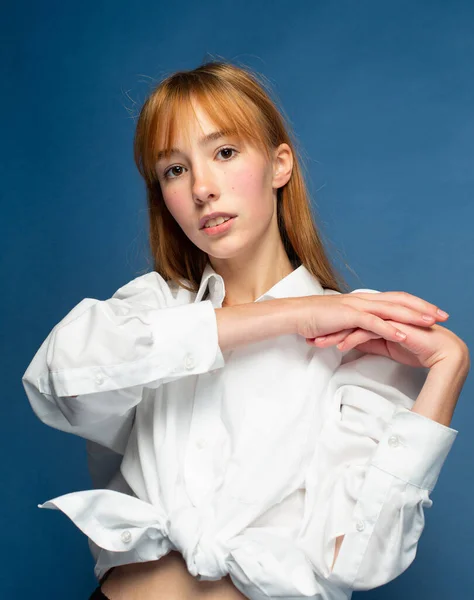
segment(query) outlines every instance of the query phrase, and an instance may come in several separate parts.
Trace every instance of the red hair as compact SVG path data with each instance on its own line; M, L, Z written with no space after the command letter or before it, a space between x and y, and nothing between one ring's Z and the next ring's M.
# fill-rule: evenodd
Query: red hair
M250 70L226 62L211 61L192 70L175 72L160 82L147 98L139 114L134 139L134 157L136 165L145 182L149 215L149 241L155 269L166 281L174 280L190 291L197 291L208 258L206 253L192 243L182 230L165 205L156 171L158 152L168 152L173 145L175 133L180 124L188 122L193 108L191 102L195 99L219 129L234 131L238 137L262 149L270 159L270 151L282 143L289 144L293 154L293 169L289 181L277 191L277 208L279 231L288 257L294 268L302 264L317 278L323 287L347 293L350 287L330 263L314 220L301 165L302 161L289 127L267 91L264 80Z

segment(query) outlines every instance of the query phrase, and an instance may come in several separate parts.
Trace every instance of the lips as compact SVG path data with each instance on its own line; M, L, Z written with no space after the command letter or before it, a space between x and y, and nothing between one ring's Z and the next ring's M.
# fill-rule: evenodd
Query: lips
M229 221L233 219L233 217L229 217L223 217L224 221L213 224L215 225L209 226L210 221L214 220L213 219L209 219L205 224L202 229L205 230L209 228L210 229L223 225L224 225Z
M237 217L230 217L218 225L208 226L203 227L201 231L202 231L203 235L210 236L219 236L220 234L224 234L229 231L232 227L233 223Z
M234 218L236 215L231 214L227 213L217 212L216 213L212 213L203 217L200 221L200 229L203 229L206 224L208 220L214 219L218 217L230 218Z

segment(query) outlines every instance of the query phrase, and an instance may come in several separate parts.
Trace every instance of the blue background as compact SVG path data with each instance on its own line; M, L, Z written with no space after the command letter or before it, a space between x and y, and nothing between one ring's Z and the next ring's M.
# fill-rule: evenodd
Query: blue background
M1 516L3 536L0 590L5 598L86 599L96 584L86 538L61 512L37 509L39 502L89 486L84 441L46 427L32 414L20 378L44 338L61 318L84 297L107 298L120 286L150 267L147 246L147 217L144 187L131 159L135 118L152 84L175 70L194 68L210 57L234 60L256 69L269 78L305 151L315 211L337 268L347 262L353 271L344 271L352 288L403 289L437 304L452 314L447 325L471 347L473 340L472 311L474 152L474 5L469 2L298 1L138 2L84 0L81 4L46 1L4 5L1 22L1 172L2 190L1 248L2 380L1 422L3 491ZM415 563L394 582L365 594L371 599L467 598L473 590L472 543L474 539L472 457L474 452L472 386L468 377L451 426L461 430L434 491Z

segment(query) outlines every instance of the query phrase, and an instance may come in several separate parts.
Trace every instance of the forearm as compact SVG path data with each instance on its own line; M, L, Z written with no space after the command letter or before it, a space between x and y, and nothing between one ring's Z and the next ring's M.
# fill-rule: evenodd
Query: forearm
M429 372L426 381L411 410L444 425L449 427L452 419L459 396L469 371L469 357L461 353L459 356L443 360L432 367Z
M292 298L267 300L263 302L249 303L215 309L218 331L218 342L222 352L239 346L261 341L269 338L296 333L296 323L294 309L295 305Z

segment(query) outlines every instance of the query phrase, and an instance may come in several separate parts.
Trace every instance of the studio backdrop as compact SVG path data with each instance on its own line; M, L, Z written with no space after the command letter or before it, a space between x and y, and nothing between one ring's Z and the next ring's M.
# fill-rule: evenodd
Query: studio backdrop
M327 251L352 288L407 291L449 310L448 326L470 346L474 343L472 314L474 251L474 4L470 2L378 1L216 2L97 2L65 3L50 1L5 4L0 21L2 218L1 227L2 400L1 404L3 548L0 590L3 598L85 600L96 585L87 539L60 511L39 510L37 505L65 493L90 488L84 440L46 427L34 416L21 383L22 374L51 329L84 297L105 299L129 280L152 268L147 243L148 228L145 189L133 163L132 145L136 116L154 84L177 69L190 69L215 57L253 68L267 78L300 143L317 223L324 235ZM472 458L474 454L472 385L467 380L450 426L460 431L435 488L415 561L398 579L378 589L353 595L379 600L466 599L473 590L472 543L474 539Z

